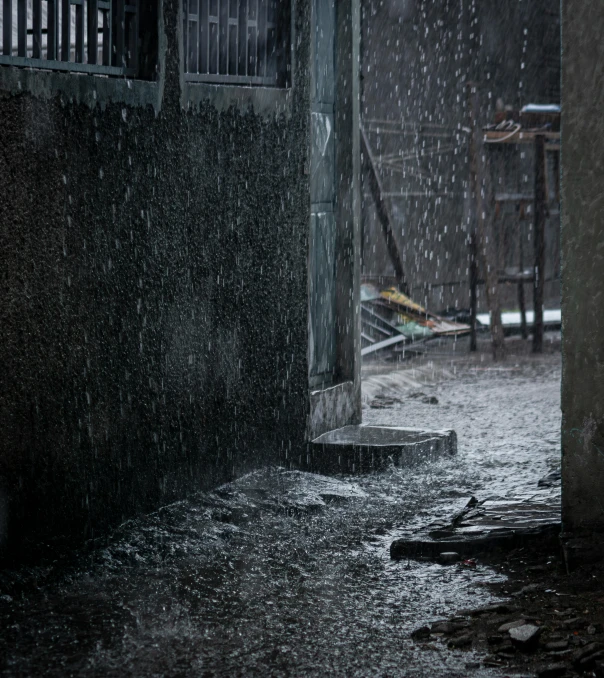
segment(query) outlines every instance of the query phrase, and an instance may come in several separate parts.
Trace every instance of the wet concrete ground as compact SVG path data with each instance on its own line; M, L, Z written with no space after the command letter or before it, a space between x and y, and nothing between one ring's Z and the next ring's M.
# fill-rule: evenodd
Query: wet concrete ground
M51 566L0 574L0 675L11 676L475 676L479 677L512 675L496 668L474 667L478 655L431 644L418 645L409 638L412 629L465 608L493 602L488 583L504 579L496 567L479 564L474 570L422 562L394 562L387 553L392 540L411 529L447 516L470 499L548 492L555 496L559 488L538 489L538 480L559 463L559 355L554 352L536 359L521 354L496 367L487 358L452 357L445 351L404 366L397 376L386 377L387 365L367 368L365 423L457 429L459 440L459 455L410 470L392 468L380 474L330 480L279 470L261 471L212 493L203 493L121 526L108 545Z

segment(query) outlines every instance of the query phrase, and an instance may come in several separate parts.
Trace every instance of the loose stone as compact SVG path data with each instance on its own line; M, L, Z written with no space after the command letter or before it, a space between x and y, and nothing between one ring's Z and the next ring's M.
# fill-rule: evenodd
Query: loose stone
M450 622L437 622L432 625L431 629L431 633L439 633L443 634L448 635L452 634L456 629L454 624Z
M461 558L459 553L453 552L444 552L440 553L438 559L439 563L445 565L457 563Z
M505 604L495 604L479 608L475 608L460 610L457 614L467 616L479 616L496 613L499 614L504 614L511 613L518 609Z
M536 644L541 633L541 628L531 624L526 624L521 626L515 627L509 630L509 634L513 642L518 646L526 650Z
M574 629L582 629L586 627L588 623L584 618L580 617L576 617L564 621L563 624L564 627Z
M460 648L469 646L472 642L472 637L469 635L463 635L459 637L451 639L448 643L448 647L452 649Z
M534 593L544 588L538 584L531 584L526 586L525 586L518 591L512 594L515 597L520 597L528 593Z
M573 656L573 661L576 665L582 662L586 659L604 650L604 645L598 642L590 643L583 648L575 652Z
M507 656L512 655L516 653L516 649L514 646L510 645L504 645L495 651L498 656Z
M565 675L567 671L567 666L563 663L556 663L544 666L537 670L536 674L537 678L556 678Z
M604 651L600 651L585 658L580 661L575 663L576 667L581 671L585 671L592 668L595 665L596 661L604 660Z
M498 629L498 633L504 633L508 632L512 629L522 626L526 624L526 620L522 619L518 619L520 620L515 620L501 625Z
M428 626L423 626L411 632L411 638L415 640L419 640L429 638L431 631Z

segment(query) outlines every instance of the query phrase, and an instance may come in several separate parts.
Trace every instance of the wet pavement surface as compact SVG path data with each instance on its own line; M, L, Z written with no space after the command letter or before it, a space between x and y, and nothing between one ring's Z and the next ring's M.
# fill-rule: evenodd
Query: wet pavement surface
M334 479L281 469L262 470L211 493L200 494L122 525L107 543L54 564L0 574L0 675L11 676L480 676L513 675L497 667L483 667L478 654L431 643L417 644L410 636L414 629L465 609L496 602L490 585L506 579L496 566L480 563L472 569L420 561L392 561L388 553L392 540L449 515L465 506L469 499L545 497L559 502L559 486L539 486L540 479L559 467L559 353L535 358L520 355L497 367L482 355L469 360L435 355L402 367L394 377L376 365L369 369L365 385L364 423L457 430L459 454L409 469L393 468L374 474Z
M415 521L402 527L397 536L400 540L429 546L431 541L443 541L443 550L449 550L447 543L468 541L468 555L473 555L481 546L513 532L530 534L545 531L555 535L560 532L560 452L559 435L560 425L559 394L543 385L553 379L559 388L559 358L553 353L538 358L527 356L524 342L507 340L513 352L505 363L494 364L483 354L469 358L462 347L457 360L436 349L429 350L423 359L414 361L418 368L369 376L364 383L366 393L364 419L365 423L386 425L403 420L416 422L418 426L438 428L455 428L459 441L458 469L464 472L464 485L477 504L452 526L450 520L464 508L451 504L448 511L431 520L424 514L420 525Z

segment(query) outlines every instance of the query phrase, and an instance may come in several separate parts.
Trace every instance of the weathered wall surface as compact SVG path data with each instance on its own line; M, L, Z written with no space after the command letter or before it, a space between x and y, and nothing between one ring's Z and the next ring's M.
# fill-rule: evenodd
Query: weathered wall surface
M559 103L560 48L558 0L540 0L532 2L473 2L469 0L369 0L363 3L362 113L376 157L405 157L396 169L384 164L380 167L386 193L406 193L405 197L390 197L394 228L414 298L436 312L446 306L469 307L469 263L466 189L468 183L467 136L460 128L468 124L465 87L468 80L478 83L482 110L480 118L485 124L492 121L497 103L517 109L528 103ZM365 180L363 222L363 275L392 275L394 271L389 260L372 199ZM508 192L533 193L533 151L529 147L508 152L505 170ZM559 304L559 216L552 211L546 231L546 304ZM511 242L517 241L519 229L513 209L501 221L499 230ZM530 265L533 245L530 220L521 225L526 242L524 263ZM504 307L516 307L516 285L503 285ZM502 268L519 265L519 249L506 243L509 258L501 262ZM405 136L393 134L392 127L375 121L396 120L405 125ZM479 307L486 311L484 288L479 287ZM531 285L526 285L527 300L532 303Z
M55 95L47 85L49 74L13 71L0 94L0 248L2 279L0 307L0 540L14 547L58 535L91 536L131 514L173 500L189 490L211 486L263 461L290 458L302 449L308 412L307 323L308 151L308 1L296 1L295 84L289 104L283 107L244 105L228 105L220 91L213 102L204 97L185 111L179 64L178 2L163 0L160 21L160 74L155 95L146 104L136 85L127 87L124 103L104 95L112 83L100 78L96 95L92 77L61 75L64 93ZM29 94L26 81L39 93Z
M601 113L604 103L604 48L601 37L604 26L604 6L600 3L585 3L578 0L566 0L563 4L563 117L562 150L563 356L562 408L563 414L563 530L577 534L604 531L604 294L604 203L602 189L604 182L604 162L600 141L604 135L604 124Z

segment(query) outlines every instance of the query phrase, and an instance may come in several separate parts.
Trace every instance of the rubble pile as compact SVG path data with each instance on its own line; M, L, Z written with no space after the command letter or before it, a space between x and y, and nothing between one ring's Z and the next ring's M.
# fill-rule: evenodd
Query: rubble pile
M601 566L584 567L569 575L566 571L562 555L555 556L519 549L509 555L505 568L511 580L504 584L493 584L494 593L508 597L497 603L473 609L463 609L446 619L438 619L413 631L410 636L418 645L431 646L438 645L449 651L463 650L472 653L471 660L465 664L468 670L491 667L499 667L539 678L604 677L604 588L601 583L603 571Z

